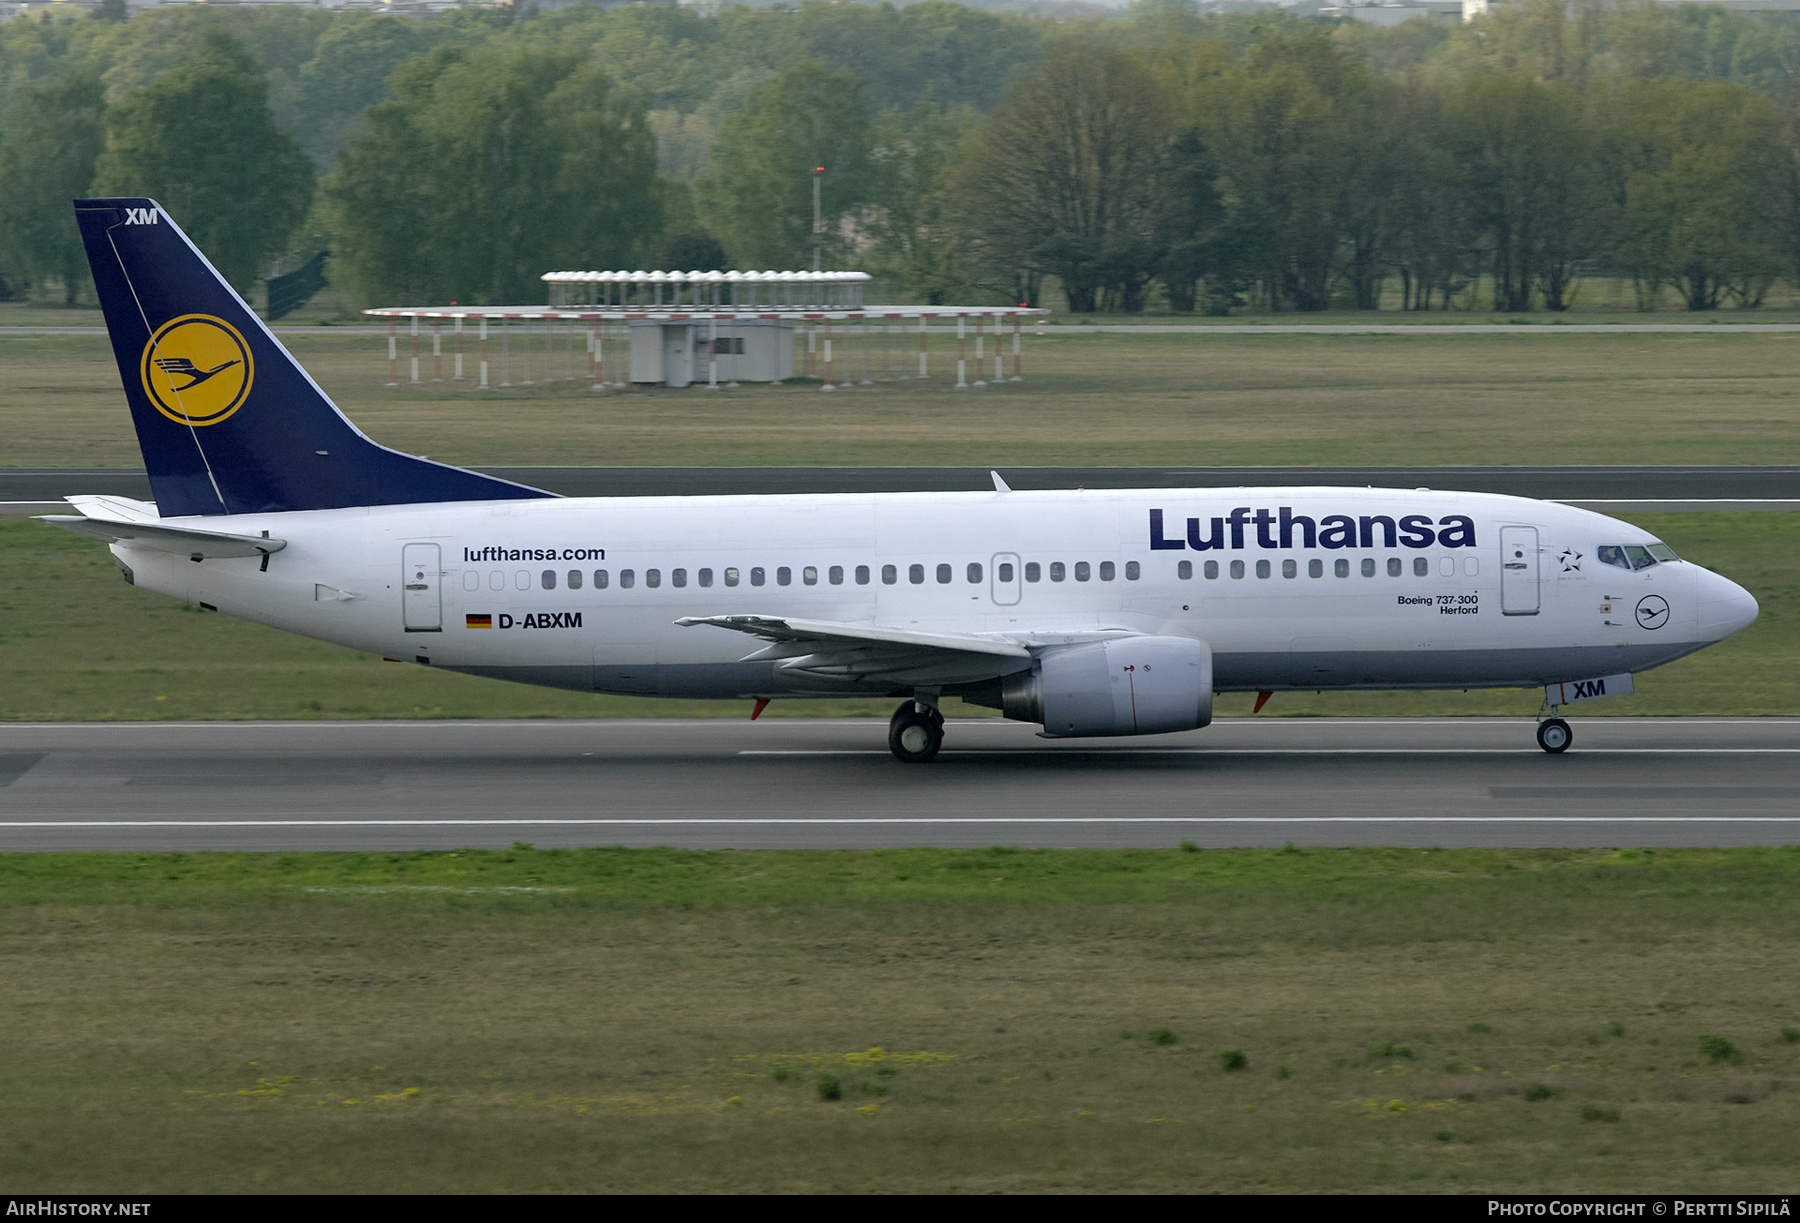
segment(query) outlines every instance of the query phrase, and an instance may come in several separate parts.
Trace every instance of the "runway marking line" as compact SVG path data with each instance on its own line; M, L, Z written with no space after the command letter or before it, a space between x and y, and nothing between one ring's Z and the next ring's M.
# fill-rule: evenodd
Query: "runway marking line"
M976 748L944 749L938 755L996 755L1021 756L1053 752L1057 754L1156 755L1183 754L1233 756L1256 755L1296 755L1301 756L1373 754L1378 755L1542 755L1541 749L1529 748L1385 748L1375 749L1353 748L1273 749L1214 747L1198 748L1111 748L1087 747L1059 749L1023 747L1019 748ZM1576 755L1625 754L1800 754L1800 748L1588 748L1576 750ZM875 749L742 749L736 755L752 757L806 756L889 756L891 752Z
M0 821L0 829L167 828L263 828L328 827L373 828L563 826L810 826L972 825L987 824L1023 825L1300 824L1585 824L1800 823L1800 816L1530 816L1455 817L1195 816L1131 817L835 817L567 818L398 820Z

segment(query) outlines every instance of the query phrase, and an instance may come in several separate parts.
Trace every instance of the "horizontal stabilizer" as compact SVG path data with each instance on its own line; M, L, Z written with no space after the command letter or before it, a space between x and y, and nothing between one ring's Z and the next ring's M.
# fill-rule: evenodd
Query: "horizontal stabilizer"
M239 535L136 521L121 521L70 515L44 515L41 520L74 533L113 542L122 542L138 547L202 559L264 556L285 549L288 541L274 538Z

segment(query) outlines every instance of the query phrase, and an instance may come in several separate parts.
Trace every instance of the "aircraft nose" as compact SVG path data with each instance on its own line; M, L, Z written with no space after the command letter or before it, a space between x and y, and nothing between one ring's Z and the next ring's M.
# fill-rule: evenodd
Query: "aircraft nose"
M1710 571L1701 571L1699 587L1699 637L1706 641L1719 641L1746 628L1756 620L1760 610L1756 599L1746 590L1734 582Z

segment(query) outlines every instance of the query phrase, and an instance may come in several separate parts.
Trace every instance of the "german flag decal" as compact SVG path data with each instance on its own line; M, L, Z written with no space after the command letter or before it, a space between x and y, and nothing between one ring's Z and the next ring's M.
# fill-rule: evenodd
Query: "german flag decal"
M493 627L493 618L491 614L466 614L466 629L489 629Z

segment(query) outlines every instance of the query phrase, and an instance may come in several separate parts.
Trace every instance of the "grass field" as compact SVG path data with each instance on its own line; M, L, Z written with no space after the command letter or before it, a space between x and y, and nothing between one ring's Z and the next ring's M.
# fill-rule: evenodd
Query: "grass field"
M1240 1191L1785 1192L1793 1187L1800 1108L1800 851L1793 850L1568 852L1422 851L697 853L611 850L379 855L19 855L0 857L0 1001L9 1055L0 1060L0 1140L7 1192L928 1191Z
M361 428L383 443L459 464L734 465L1594 464L1800 462L1800 334L1375 336L1255 335L1129 335L1054 326L1026 340L1026 382L966 393L949 389L955 341L933 335L934 378L821 394L815 385L590 393L584 380L484 393L444 385L386 390L385 338L320 331L287 340L299 358ZM107 341L103 337L4 336L0 346L0 464L19 466L141 466Z
M124 584L101 543L75 537L28 519L0 519L0 720L285 718L545 717L747 715L747 702L692 702L597 696L516 685L401 664L208 613ZM1735 638L1638 678L1636 695L1580 705L1576 713L1589 714L1800 714L1800 578L1792 560L1800 551L1800 516L1775 512L1633 516L1683 554L1746 585L1762 603L1759 622ZM1315 714L1531 714L1540 704L1540 689L1429 693L1281 693L1263 716ZM775 701L771 716L888 716L892 701ZM1217 702L1221 713L1249 713L1251 697L1231 694ZM950 712L986 716L992 712L951 702Z

